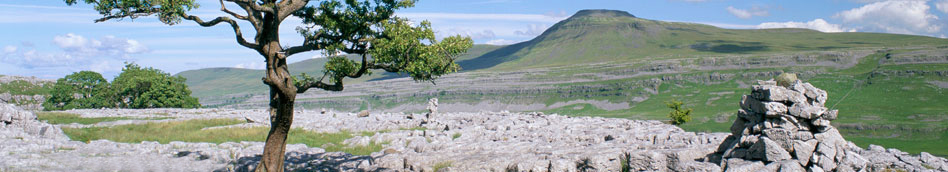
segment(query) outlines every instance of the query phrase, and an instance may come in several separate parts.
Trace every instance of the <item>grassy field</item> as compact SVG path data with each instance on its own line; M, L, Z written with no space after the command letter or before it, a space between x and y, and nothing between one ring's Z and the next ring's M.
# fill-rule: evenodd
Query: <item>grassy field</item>
M41 121L45 121L51 124L69 124L73 123L84 124L93 124L101 122L115 121L124 120L155 120L172 119L169 117L139 118L121 117L102 117L88 118L84 118L77 114L68 113L60 112L36 112L37 119Z
M947 89L931 84L934 81L948 81L946 77L929 75L897 76L891 73L908 69L915 71L944 71L948 66L944 64L922 64L882 65L877 62L884 56L878 54L868 57L855 67L837 70L803 79L828 92L829 96L827 107L840 110L840 117L832 123L838 127L846 138L861 146L875 144L898 149L912 153L918 153L923 151L942 156L948 155L948 105ZM662 83L658 90L645 101L635 103L631 109L610 111L603 110L588 104L578 104L545 111L546 112L572 115L661 120L668 120L667 114L671 111L663 103L673 100L679 100L695 110L692 114L695 120L680 127L689 131L714 132L726 132L735 117L740 97L749 93L749 88L740 88L738 82L754 84L754 78L736 78L731 80L710 84L686 81ZM769 69L770 70L798 71L815 70L804 68ZM714 72L740 74L748 71L742 70ZM576 84L595 85L604 82L576 83Z
M226 142L255 141L261 142L265 140L269 128L262 127L246 128L236 128L202 129L210 127L223 126L246 123L242 120L232 119L203 119L195 120L125 125L106 127L72 128L64 127L63 131L73 140L87 142L93 140L105 139L117 142L134 143L139 143L143 141L156 141L163 144L173 141L221 143ZM359 133L353 133L346 131L334 133L326 133L314 132L295 128L290 131L287 142L289 144L297 144L301 143L311 147L321 147L331 152L340 151L358 155L366 155L382 150L382 143L371 143L365 146L352 146L341 143ZM375 134L373 133L360 133L364 134Z

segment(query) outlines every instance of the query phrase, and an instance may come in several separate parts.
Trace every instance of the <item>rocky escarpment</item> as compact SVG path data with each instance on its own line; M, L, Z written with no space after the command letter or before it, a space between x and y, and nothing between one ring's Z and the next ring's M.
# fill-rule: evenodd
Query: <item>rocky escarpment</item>
M917 171L948 170L948 166L944 158L938 158L924 152L917 157L894 149L887 150L874 145L867 150L862 149L851 142L847 142L830 122L840 115L838 110L830 110L824 106L827 99L827 93L807 83L797 81L789 85L781 86L772 81L760 81L752 87L752 94L743 96L740 104L742 108L737 112L738 117L730 128L731 134L722 142L715 155L723 169L727 171L855 171L871 171L900 170Z

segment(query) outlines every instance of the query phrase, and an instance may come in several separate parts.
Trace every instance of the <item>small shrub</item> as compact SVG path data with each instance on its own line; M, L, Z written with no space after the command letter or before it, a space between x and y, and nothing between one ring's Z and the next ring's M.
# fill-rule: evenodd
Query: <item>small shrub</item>
M681 125L685 123L690 122L692 118L691 119L690 113L694 110L692 109L685 109L683 108L684 104L683 102L675 100L671 100L673 101L666 102L667 107L673 110L673 111L669 113L669 118L671 118L671 123L675 125Z
M576 162L576 167L577 171L584 172L591 171L589 170L594 170L597 169L593 167L591 163L591 160L587 157L585 157Z
M508 165L505 169L505 172L518 172L520 171L518 165L516 164L512 164Z
M461 133L456 133L452 135L452 139L456 139L460 137L461 137Z
M631 167L630 163L631 159L631 154L627 152L626 153L622 153L624 154L620 157L620 168L622 172L631 172Z

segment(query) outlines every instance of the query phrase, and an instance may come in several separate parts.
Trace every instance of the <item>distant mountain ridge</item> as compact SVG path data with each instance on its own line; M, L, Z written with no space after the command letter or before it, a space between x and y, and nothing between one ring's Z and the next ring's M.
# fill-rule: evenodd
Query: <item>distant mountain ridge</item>
M581 10L574 15L555 24L538 36L531 40L503 47L461 64L469 65L472 70L491 68L497 70L514 70L530 68L648 59L652 60L710 55L749 54L761 54L778 52L827 50L857 47L874 47L901 46L907 44L940 44L948 41L943 39L921 36L874 33L825 33L807 29L788 28L778 29L725 29L703 24L668 22L638 18L628 12L613 10Z

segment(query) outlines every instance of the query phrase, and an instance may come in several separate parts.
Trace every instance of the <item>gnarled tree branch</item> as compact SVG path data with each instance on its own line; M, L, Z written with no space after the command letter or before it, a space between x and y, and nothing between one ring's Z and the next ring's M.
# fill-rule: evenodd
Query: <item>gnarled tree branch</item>
M276 12L272 9L274 8L267 8L263 6L259 5L254 1L256 0L226 0L224 1L233 2L240 5L245 5L256 11L271 13L275 13Z
M249 19L245 16L240 15L234 12L227 9L223 1L224 0L219 0L221 7L221 11L222 11L229 14L234 17L238 19L244 20L248 20Z
M317 88L329 91L341 91L344 89L343 85L341 81L337 81L336 83L330 85L325 83L321 81L315 81L313 82L308 82L297 86L297 93L303 93L307 91L308 89L313 88Z
M241 45L248 48L254 49L258 49L259 45L255 43L251 43L246 41L243 37L239 26L235 21L227 17L218 17L213 20L205 22L199 17L191 15L182 15L183 18L194 21L198 24L204 27L208 27L216 25L222 22L226 22L230 24L233 29L235 33L237 42Z
M95 24L96 23L107 21L113 19L119 19L127 17L134 19L138 17L144 16L148 16L159 12L159 8L152 8L148 9L140 9L127 14L113 15L103 16L105 17L94 20Z

